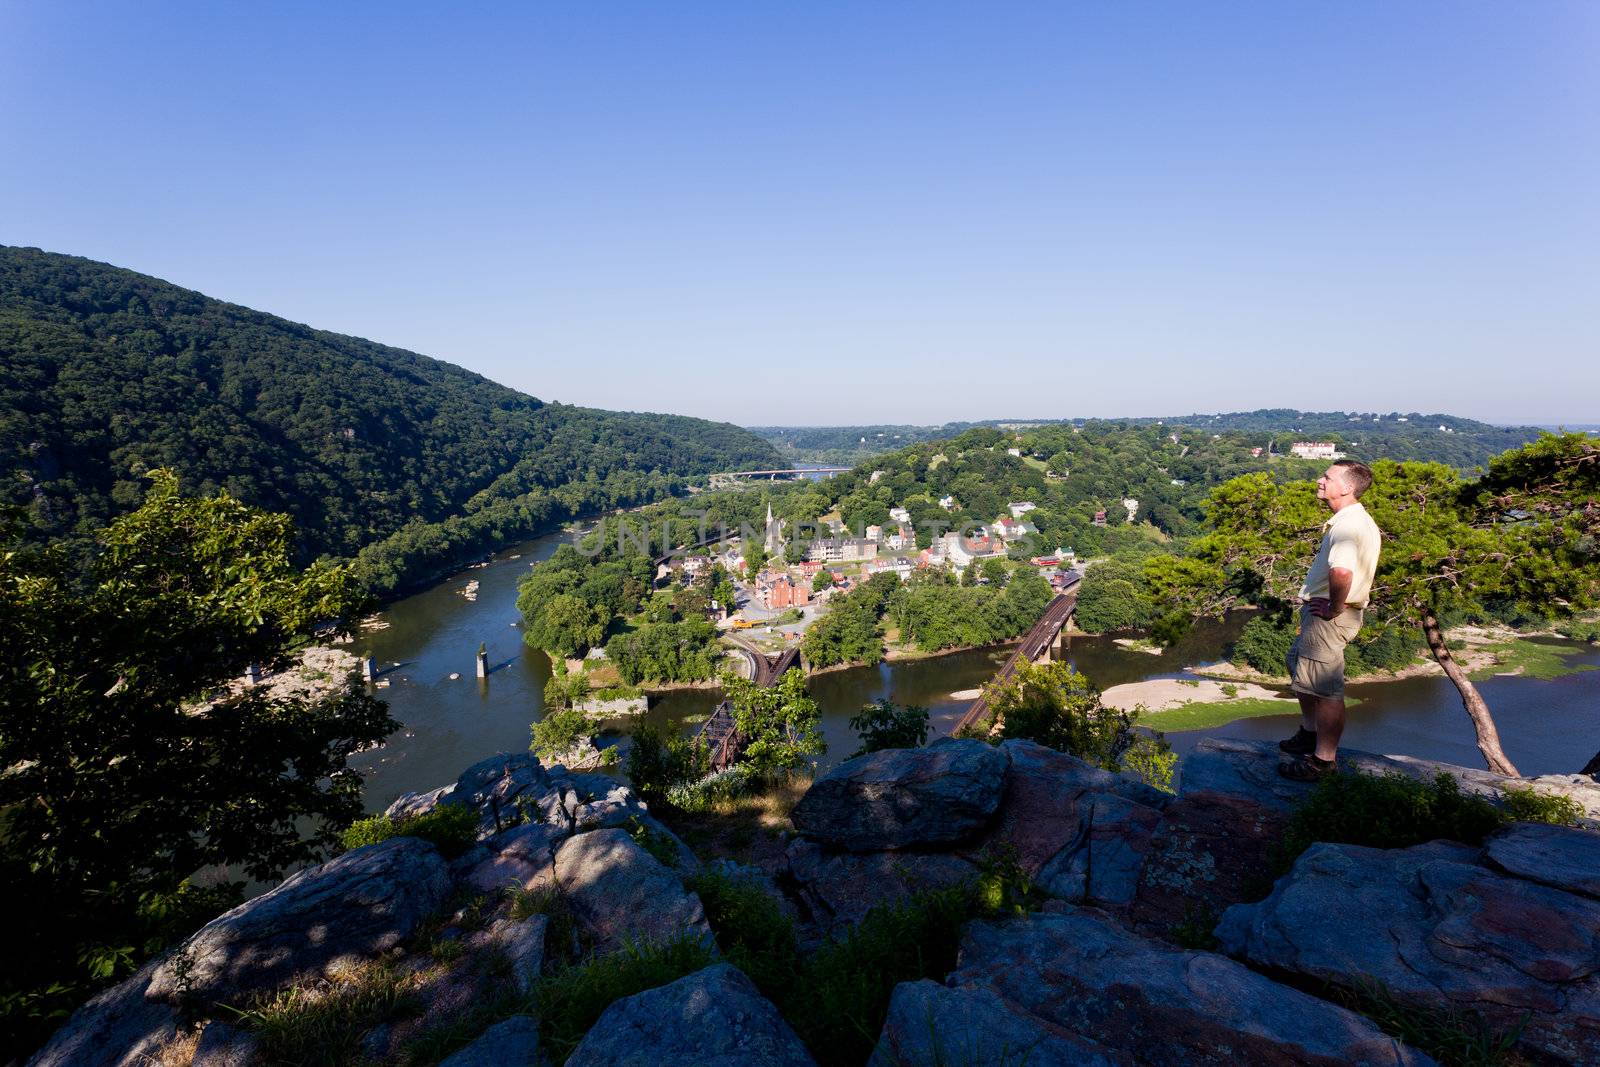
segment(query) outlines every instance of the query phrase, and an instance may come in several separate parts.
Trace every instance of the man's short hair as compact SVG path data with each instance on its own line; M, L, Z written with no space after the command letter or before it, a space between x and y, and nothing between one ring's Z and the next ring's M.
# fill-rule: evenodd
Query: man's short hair
M1359 499L1371 485L1373 481L1373 472L1369 466L1359 461L1346 459L1342 459L1334 462L1332 466L1343 468L1343 474L1355 497Z

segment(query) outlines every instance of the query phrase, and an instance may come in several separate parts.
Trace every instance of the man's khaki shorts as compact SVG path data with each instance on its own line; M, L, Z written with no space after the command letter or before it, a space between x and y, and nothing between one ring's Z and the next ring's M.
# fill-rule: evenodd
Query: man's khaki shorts
M1302 604L1299 618L1300 628L1286 659L1292 690L1299 693L1326 698L1341 698L1344 694L1345 647L1361 630L1363 614L1360 609L1348 608L1331 620L1325 620L1314 614L1308 606Z

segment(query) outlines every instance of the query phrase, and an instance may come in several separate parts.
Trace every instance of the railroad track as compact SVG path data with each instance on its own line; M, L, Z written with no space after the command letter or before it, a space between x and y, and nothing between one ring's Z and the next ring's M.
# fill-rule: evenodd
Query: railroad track
M1068 590L1055 596L1016 649L995 676L994 682L1004 685L1013 678L1022 663L1032 662L1054 642L1076 607L1075 582ZM955 725L951 733L958 733L971 728L989 712L987 694L978 697Z

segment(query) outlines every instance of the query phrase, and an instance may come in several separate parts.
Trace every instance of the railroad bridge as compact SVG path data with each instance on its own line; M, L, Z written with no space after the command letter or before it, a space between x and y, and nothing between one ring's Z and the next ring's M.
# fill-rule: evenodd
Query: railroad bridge
M1002 685L1013 679L1022 663L1042 663L1059 657L1063 647L1063 631L1075 613L1077 592L1075 581L1052 599L1038 620L993 679L993 684ZM976 699L953 728L952 733L957 734L978 726L990 713L987 691Z

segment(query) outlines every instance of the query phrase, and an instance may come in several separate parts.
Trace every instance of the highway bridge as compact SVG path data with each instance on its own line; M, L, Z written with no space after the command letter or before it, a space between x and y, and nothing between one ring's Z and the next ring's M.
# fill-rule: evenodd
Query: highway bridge
M1047 659L1050 651L1060 638L1061 632L1073 615L1077 597L1076 581L1052 599L1036 623L993 679L993 685L1004 685L1013 679L1022 664L1041 662ZM991 713L986 694L978 697L958 721L951 733L958 733L980 727Z
M780 477L792 478L820 474L834 474L847 472L853 468L846 467L810 467L782 469L742 471L712 473L709 477L711 487L715 488L741 478L765 478L773 481Z

